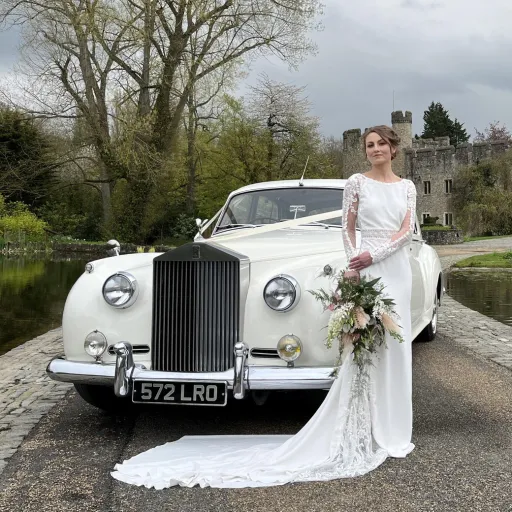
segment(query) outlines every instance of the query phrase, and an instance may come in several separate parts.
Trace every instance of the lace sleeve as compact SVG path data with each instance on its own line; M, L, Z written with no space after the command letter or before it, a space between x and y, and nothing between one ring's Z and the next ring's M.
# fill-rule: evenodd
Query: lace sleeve
M343 199L342 224L342 236L344 248L347 258L347 262L351 260L356 254L356 224L358 211L360 184L357 174L347 180L344 190Z
M372 263L376 263L386 258L405 245L411 242L415 224L416 200L416 189L413 183L409 180L407 191L407 212L402 223L400 230L392 236L390 240L381 245L375 249L370 251L372 258Z

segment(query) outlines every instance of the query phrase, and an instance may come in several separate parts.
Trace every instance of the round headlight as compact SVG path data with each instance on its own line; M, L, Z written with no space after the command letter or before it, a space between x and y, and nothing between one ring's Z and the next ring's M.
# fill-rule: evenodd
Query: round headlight
M279 312L283 312L291 310L298 303L300 296L300 288L298 282L293 277L286 275L279 275L270 280L265 287L264 292L264 299L267 305L272 309Z
M302 345L300 340L297 336L293 335L286 335L280 339L277 345L277 350L279 357L285 361L290 362L295 361L301 354L302 349Z
M107 347L107 341L105 336L100 332L96 330L88 334L85 339L84 346L86 353L92 357L97 358L101 356L105 351Z
M110 305L117 308L126 308L132 305L136 300L138 293L138 288L136 279L130 274L126 272L120 272L113 275L106 280L103 287L103 296L106 302Z

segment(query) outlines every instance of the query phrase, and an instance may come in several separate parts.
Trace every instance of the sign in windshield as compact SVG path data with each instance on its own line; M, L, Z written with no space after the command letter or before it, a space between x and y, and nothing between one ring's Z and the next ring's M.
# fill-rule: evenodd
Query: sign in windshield
M228 204L217 226L217 230L259 226L281 222L342 209L343 192L341 189L313 188L300 187L302 188L278 189L268 189L239 194L233 197ZM334 217L319 223L311 223L331 226L341 227L341 217Z

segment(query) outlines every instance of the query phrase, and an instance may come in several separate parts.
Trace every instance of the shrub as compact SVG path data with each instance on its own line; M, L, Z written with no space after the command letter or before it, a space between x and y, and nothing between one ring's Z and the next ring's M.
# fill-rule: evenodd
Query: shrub
M37 218L37 216L29 211L27 206L20 202L6 203L0 194L0 234L4 239L8 239L14 236L19 239L28 237L30 239L39 239L44 237L47 226L46 222Z

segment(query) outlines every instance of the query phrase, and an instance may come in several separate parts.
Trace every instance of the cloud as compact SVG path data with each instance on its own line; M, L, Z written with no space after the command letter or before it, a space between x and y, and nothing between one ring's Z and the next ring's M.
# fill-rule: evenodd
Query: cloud
M493 0L493 13L489 15L489 6L470 6L459 0L437 7L434 12L400 9L404 0L388 0L385 6L378 0L341 6L334 0L328 0L325 10L324 31L313 35L319 46L318 56L307 59L295 74L277 61L259 61L248 81L255 81L257 72L265 71L274 79L307 86L307 93L312 104L314 113L321 117L321 130L326 135L341 136L344 129L363 128L374 124L389 123L391 110L411 110L413 114L413 131L421 134L423 127L423 113L432 101L439 101L474 134L474 127L482 129L496 118L512 128L512 68L508 63L512 48L512 38L504 22L505 14L510 11L508 0ZM428 6L429 1L409 0L411 6Z
M407 8L423 10L429 10L441 8L444 5L440 2L434 1L426 1L428 2L417 0L403 0L400 6L404 8Z
M14 28L0 32L0 74L6 74L16 62L18 58L18 47L20 40L20 36L19 27L14 27Z

